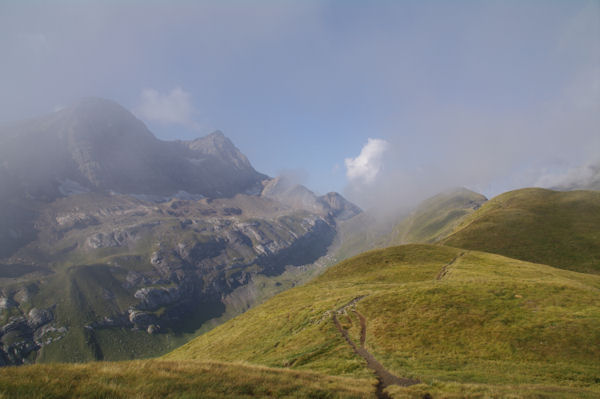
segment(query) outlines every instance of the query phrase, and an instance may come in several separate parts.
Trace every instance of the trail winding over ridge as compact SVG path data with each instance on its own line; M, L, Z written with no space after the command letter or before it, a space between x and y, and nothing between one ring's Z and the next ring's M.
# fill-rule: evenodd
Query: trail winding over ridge
M347 331L341 325L336 315L345 313L347 308L352 307L365 296L361 296L354 299L334 312L332 317L336 327L343 337L352 348L354 352L363 358L367 362L367 366L374 371L377 377L378 381L376 388L376 394L379 399L389 399L390 397L384 390L387 386L391 385L408 386L420 383L419 380L405 378L401 378L392 374L380 363L374 357L364 346L366 339L366 329L367 323L365 317L355 309L351 309L356 313L360 321L361 330L360 339L360 346L357 346L355 342L351 339Z
M439 273L437 274L436 279L437 281L441 280L446 276L448 272L448 268L454 264L457 260L466 254L466 252L462 252L451 260L450 262L443 266Z

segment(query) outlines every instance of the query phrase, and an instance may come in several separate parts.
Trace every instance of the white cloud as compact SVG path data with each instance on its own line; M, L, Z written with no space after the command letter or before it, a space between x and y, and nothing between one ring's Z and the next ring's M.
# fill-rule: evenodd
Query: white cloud
M387 141L380 139L375 139L369 138L367 142L363 147L359 155L355 158L345 158L346 174L350 181L361 181L367 183L371 183L378 174L382 167L382 160L383 154L387 149L389 145Z
M191 95L179 87L175 87L169 94L161 94L156 90L147 88L142 91L140 97L140 104L134 111L138 116L149 121L158 122L164 124L178 124L195 129L199 128L193 119L194 109L191 100Z
M538 178L534 186L538 187L553 188L564 188L568 189L573 188L586 188L595 187L600 181L600 162L591 162L577 167L571 168L566 171L555 173L547 173Z

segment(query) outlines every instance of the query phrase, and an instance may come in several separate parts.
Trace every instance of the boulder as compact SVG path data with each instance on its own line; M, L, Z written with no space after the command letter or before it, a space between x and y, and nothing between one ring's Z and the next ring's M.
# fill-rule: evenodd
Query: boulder
M52 311L48 309L42 309L32 308L28 314L27 322L31 329L35 330L43 325L48 323L54 319Z
M129 321L139 328L146 328L152 324L156 322L156 317L154 314L142 311L131 309L129 312Z

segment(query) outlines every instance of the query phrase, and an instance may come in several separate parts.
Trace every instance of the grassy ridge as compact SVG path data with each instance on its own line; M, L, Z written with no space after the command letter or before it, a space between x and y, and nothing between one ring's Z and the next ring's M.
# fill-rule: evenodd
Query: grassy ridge
M269 300L263 304L197 338L166 356L173 359L212 358L227 361L243 360L264 365L316 370L333 374L363 377L371 374L364 364L340 338L328 312L341 306L358 296L369 294L390 282L390 272L399 264L411 269L411 274L400 276L403 281L410 279L421 280L433 277L440 265L449 262L455 255L456 249L442 248L433 254L412 252L399 253L393 250L373 251L328 269L323 275L305 286L289 290ZM409 266L417 260L421 260L413 267ZM390 267L379 267L386 264Z
M160 398L254 398L259 397L286 398L370 398L371 385L372 381L328 376L315 373L284 370L240 364L190 361L150 361L112 362L101 362L82 364L38 365L4 368L0 374L0 399L17 398L42 399L71 397L76 398L143 398L147 399Z
M450 234L459 222L466 217L488 200L482 195L463 188L460 188L441 193L422 202L409 216L397 225L394 229L390 243L396 245L410 243L434 243Z
M501 254L510 257L545 264L576 271L591 273L600 273L600 191L580 191L562 192L531 188L513 191L500 195L487 202L478 210L465 218L452 235L441 241L446 245Z
M329 313L360 295L367 295L356 306L367 319L367 347L385 367L397 375L421 379L432 389L441 384L483 385L490 393L511 386L528 386L527 392L542 393L560 386L570 388L565 395L575 397L592 392L600 393L600 363L600 277L572 272L484 253L430 245L409 245L366 253L332 267L312 283L283 293L167 355L168 359L194 359L243 360L261 364L313 370L335 375L367 377L370 373L361 359L354 355L335 329ZM355 338L358 332L356 320L351 317L339 317ZM447 271L440 280L436 279L442 270Z

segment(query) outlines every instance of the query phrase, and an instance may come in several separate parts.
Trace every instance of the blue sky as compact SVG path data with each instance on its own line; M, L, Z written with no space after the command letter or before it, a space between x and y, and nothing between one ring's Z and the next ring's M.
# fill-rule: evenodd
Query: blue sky
M248 157L257 169L272 176L286 172L320 193L337 190L368 208L384 198L389 202L409 201L450 186L461 185L492 195L516 187L550 184L564 174L600 159L600 1L266 1L194 2L190 1L22 2L1 0L0 11L0 124L48 112L89 95L113 99L136 113L160 139L190 139L220 128ZM379 140L380 146L366 148L369 138Z

